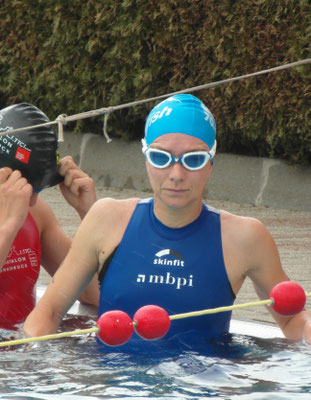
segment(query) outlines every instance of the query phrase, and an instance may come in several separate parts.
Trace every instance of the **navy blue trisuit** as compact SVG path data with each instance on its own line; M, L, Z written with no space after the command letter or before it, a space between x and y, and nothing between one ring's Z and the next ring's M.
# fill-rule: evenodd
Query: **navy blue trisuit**
M170 228L161 223L156 217L153 210L154 203L152 198L139 201L134 211L120 243L110 258L109 266L104 266L100 274L100 302L98 315L111 310L123 310L132 318L137 310L144 305L153 304L164 308L170 315L195 311L210 308L232 305L235 298L227 274L224 262L221 235L220 211L202 203L202 210L198 218L186 226L179 228ZM154 342L162 342L177 338L184 342L193 341L197 337L208 337L220 335L229 331L231 312L220 313L171 321L171 327L164 338ZM146 341L135 334L130 341Z

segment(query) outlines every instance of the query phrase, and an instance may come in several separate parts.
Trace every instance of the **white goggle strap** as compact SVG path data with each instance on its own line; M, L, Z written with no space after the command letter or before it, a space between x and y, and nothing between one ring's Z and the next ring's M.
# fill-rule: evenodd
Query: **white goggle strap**
M142 146L142 152L145 156L147 149L148 151L148 147L145 139L144 138L141 140Z
M216 139L214 143L214 144L211 149L208 153L210 156L211 161L215 156L216 152L217 144Z

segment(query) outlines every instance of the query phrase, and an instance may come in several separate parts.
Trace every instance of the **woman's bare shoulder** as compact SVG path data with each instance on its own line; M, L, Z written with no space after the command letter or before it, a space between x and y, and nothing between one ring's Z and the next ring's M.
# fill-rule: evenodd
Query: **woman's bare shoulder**
M139 198L117 199L107 197L97 200L95 203L91 208L92 212L120 212L125 211L129 209L134 209L140 200Z
M84 219L80 227L80 231L83 235L83 240L90 237L90 231L91 235L92 241L96 250L99 265L101 265L106 258L111 252L120 242L137 204L139 202L139 198L123 199L104 198L99 200L93 205Z
M247 217L238 215L222 210L220 213L221 217L222 231L232 240L244 243L245 245L249 245L253 242L257 242L259 239L263 240L266 235L270 236L270 235L263 222L255 218L251 217Z
M117 199L107 197L97 200L95 204L91 208L85 218L94 220L98 222L104 220L106 224L108 220L109 221L117 221L122 222L124 219L128 221L140 199L139 198Z

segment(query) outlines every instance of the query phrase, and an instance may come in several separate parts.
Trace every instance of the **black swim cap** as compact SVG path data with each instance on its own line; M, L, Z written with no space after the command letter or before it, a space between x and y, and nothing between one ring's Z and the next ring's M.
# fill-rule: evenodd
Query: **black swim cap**
M0 111L0 133L7 132L7 135L0 135L0 168L5 167L9 167L13 169L19 170L22 174L33 187L34 192L38 192L45 188L53 186L63 181L63 177L58 172L59 154L57 136L52 127L48 126L41 127L10 134L10 130L50 122L49 118L40 110L36 107L27 103L21 103L6 107Z

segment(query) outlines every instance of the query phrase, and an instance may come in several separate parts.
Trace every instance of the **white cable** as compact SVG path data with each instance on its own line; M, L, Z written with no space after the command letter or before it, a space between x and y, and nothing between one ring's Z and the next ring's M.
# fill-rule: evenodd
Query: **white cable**
M174 95L188 93L200 90L214 87L240 80L257 76L290 68L292 68L311 63L311 58L295 62L256 72L244 75L205 84L174 92L146 99L131 102L115 106L106 107L85 112L69 116L62 114L55 119L57 120L41 124L15 129L4 132L0 132L0 136L2 135L11 134L35 128L57 124L59 129L59 141L62 141L63 125L65 125L69 122L102 115L105 114L103 131L108 143L111 141L107 132L107 121L109 114L117 110L128 108L150 102L170 97Z

